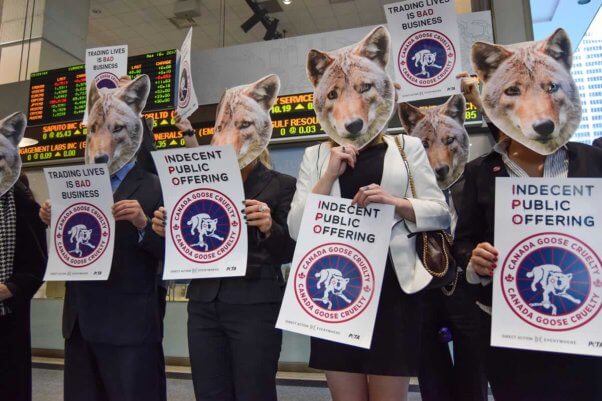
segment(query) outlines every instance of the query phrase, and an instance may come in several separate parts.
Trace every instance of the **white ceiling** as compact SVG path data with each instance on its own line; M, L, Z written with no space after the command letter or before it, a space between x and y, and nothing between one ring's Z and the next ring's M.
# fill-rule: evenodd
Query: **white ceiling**
M179 30L167 20L173 16L174 5L177 0L91 0L87 46L92 47L128 43L130 55L174 48L179 48L187 30ZM353 0L332 5L328 0L293 0L291 5L281 5L283 12L269 14L280 20L278 31L286 30L287 37L372 25L386 22L382 5L395 2L395 0ZM265 28L259 23L246 34L239 26L251 16L252 12L244 0L226 0L225 29L225 46L235 45L263 40ZM220 16L221 0L201 0L201 16L195 19L198 25L194 30L192 45L193 49L219 48ZM456 8L459 13L470 11L470 0L456 0Z

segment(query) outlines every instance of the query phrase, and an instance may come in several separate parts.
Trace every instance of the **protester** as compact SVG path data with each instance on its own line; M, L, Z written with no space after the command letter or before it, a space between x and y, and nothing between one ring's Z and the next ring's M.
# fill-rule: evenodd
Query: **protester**
M423 401L487 401L487 382L479 346L479 315L480 311L471 295L463 273L464 266L459 266L456 278L447 287L430 289L426 293L419 377L420 390ZM469 137L464 125L466 106L462 95L453 95L443 105L425 110L403 103L399 105L399 115L406 132L421 139L427 153L428 159L436 175L438 184L446 196L452 218L450 232L453 236L457 219L456 205L462 203L463 171L469 156ZM478 89L478 81L465 73L458 75L464 97L478 109L482 109Z
M448 228L450 220L447 206L419 139L404 136L399 144L407 155L409 165L417 190L417 198L410 197L409 178L395 138L383 135L394 108L394 87L385 69L389 55L389 35L384 27L378 27L357 44L336 52L327 53L313 50L308 54L308 75L314 87L314 104L320 123L333 141L306 148L300 169L297 187L288 218L289 225L293 238L297 237L307 196L311 193L335 196L351 199L361 207L373 203L394 204L396 223L392 232L389 256L385 271L371 347L367 350L315 338L311 339L310 367L325 370L333 401L407 400L409 378L418 374L422 319L422 296L418 292L429 284L431 277L416 261L415 237L408 238L408 233ZM368 109L366 102L374 102L373 107L380 112L365 117L358 111L364 108ZM360 84L368 73L374 82ZM340 67L343 62L352 67L345 71Z
M471 162L466 167L462 201L457 207L459 218L456 230L454 253L459 266L467 266L467 280L479 290L478 304L481 309L481 345L486 358L486 372L496 401L561 400L593 401L601 399L600 386L600 358L565 354L494 347L489 345L491 328L491 278L497 265L499 252L494 246L495 187L496 177L602 177L602 151L589 146L568 141L579 124L580 103L576 87L569 74L572 49L565 31L559 30L546 40L513 47L478 43L473 46L472 59L480 78L484 81L483 101L487 114L503 135L490 153ZM542 86L532 77L546 76L546 68L556 70L558 79L566 80L562 86L548 81ZM520 124L508 129L504 128L517 108L528 107L530 112L520 115ZM550 123L540 119L544 116L562 125L552 132L547 127ZM547 109L547 105L556 102L556 96L563 96L562 106ZM560 107L564 107L565 118L557 118L556 113ZM527 131L532 127L535 132L527 137ZM506 91L498 91L498 87L506 87ZM530 119L537 120L532 124L526 123ZM535 144L532 139L541 136ZM523 132L515 127L525 127ZM549 378L559 378L551 383Z
M25 116L21 113L16 113L0 121L0 145L2 156L0 174L0 398L4 400L19 401L30 401L32 396L30 315L30 301L41 285L47 259L45 233L44 227L37 217L39 207L27 184L27 178L23 175L19 176L21 166L18 145L23 136L27 124Z
M166 400L166 388L162 344L162 312L159 297L159 287L157 271L162 253L162 240L152 231L149 216L162 205L161 191L158 177L145 171L134 160L142 139L143 128L140 114L144 107L150 87L149 77L142 76L113 91L98 91L94 86L90 92L86 161L108 164L114 196L113 215L115 219L115 245L110 275L107 281L67 281L63 317L63 335L65 339L65 358L64 387L65 401L84 401L99 399L111 401ZM110 104L120 107L124 114L119 117L130 120L122 139L118 142L112 134L115 130L110 107L102 107ZM51 203L46 201L40 210L40 218L49 226L51 218ZM109 135L110 141L95 141L104 135Z
M280 84L279 78L272 74L252 84L228 89L218 107L212 145L232 145L237 153L246 198L243 211L248 225L248 254L246 275L242 277L192 280L188 289L188 339L194 388L197 401L277 401L276 376L283 334L275 326L285 286L280 265L291 261L295 245L289 235L286 219L295 187L295 178L271 170L267 145L272 133L269 111L276 99ZM189 146L197 146L190 121L178 115L177 124L189 139ZM153 228L157 234L164 236L165 209L154 212ZM242 118L250 122L242 124Z

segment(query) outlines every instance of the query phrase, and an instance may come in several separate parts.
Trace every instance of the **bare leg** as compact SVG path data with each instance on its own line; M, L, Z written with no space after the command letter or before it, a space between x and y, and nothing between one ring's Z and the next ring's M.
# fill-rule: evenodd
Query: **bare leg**
M326 377L333 401L368 401L368 385L367 376L363 374L332 371L326 371Z
M370 375L368 379L369 401L407 401L410 378L408 377L385 376L377 375Z

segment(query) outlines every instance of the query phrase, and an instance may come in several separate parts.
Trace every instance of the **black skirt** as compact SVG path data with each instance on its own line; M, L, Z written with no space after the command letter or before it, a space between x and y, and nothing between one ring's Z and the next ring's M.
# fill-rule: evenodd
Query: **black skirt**
M386 267L370 350L311 337L311 352L309 366L315 369L388 376L418 376L422 320L422 293L407 295L401 289L393 267L389 261Z

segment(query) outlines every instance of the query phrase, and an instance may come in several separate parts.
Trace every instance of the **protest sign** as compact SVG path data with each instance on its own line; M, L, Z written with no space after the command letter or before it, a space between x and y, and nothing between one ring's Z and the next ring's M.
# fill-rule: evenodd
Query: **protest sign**
M599 313L602 306L602 263L599 256L602 252L601 220L602 216L597 200L602 199L602 179L571 178L560 181L556 178L497 178L496 185L495 226L495 245L499 251L500 266L496 270L493 282L493 306L491 344L496 346L534 350L602 356L602 344L598 335L602 330L602 318Z
M452 95L461 91L456 75L460 73L462 67L459 53L460 45L458 30L458 22L453 0L407 0L401 2L385 5L384 8L389 30L391 34L393 63L397 81L402 86L398 93L398 102L405 102Z
M194 148L178 149L152 152L161 183L166 213L166 245L164 279L188 279L239 276L245 276L247 261L247 227L241 216L245 198L242 180L235 152L231 146L203 146Z
M191 60L190 56L191 50L192 28L190 28L186 37L181 47L179 55L178 74L178 84L177 111L181 117L186 118L196 111L198 107L198 103L192 80L191 69Z
M392 205L373 204L365 208L351 204L351 200L311 194L307 199L285 295L277 323L277 328L364 348L370 348L390 239L394 209Z
M106 164L90 164L81 166L48 168L44 169L52 206L52 212L50 230L49 259L44 280L51 281L107 280L111 269L115 231L115 223L112 213L113 197L108 170Z
M117 46L102 47L86 49L85 67L86 77L86 104L87 102L90 88L93 83L99 88L114 89L118 87L120 77L127 75L128 49L128 45L121 45ZM84 115L83 122L86 123L90 106L87 103Z

